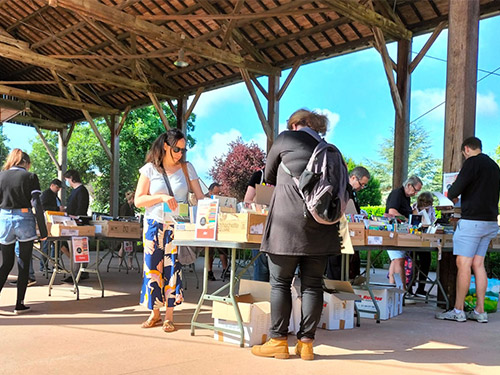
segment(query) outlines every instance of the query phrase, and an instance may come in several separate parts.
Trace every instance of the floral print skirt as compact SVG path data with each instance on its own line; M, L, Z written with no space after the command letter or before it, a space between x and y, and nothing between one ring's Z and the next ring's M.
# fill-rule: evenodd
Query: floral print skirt
M173 237L173 228L168 224L164 224L153 219L145 219L143 236L144 250L143 282L141 290L140 304L151 310L165 306L169 307L173 307L182 303L183 299L182 278L182 272L181 265L177 259L177 247L172 245Z

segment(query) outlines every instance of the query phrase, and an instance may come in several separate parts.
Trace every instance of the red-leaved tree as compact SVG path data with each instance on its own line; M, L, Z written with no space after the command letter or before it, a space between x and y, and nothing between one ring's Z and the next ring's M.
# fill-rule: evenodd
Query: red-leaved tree
M229 151L220 158L214 158L214 166L209 173L213 179L222 185L222 194L227 196L236 197L239 201L243 201L244 197L250 177L256 171L263 168L265 164L265 153L255 142L245 143L239 138L234 141L229 143Z

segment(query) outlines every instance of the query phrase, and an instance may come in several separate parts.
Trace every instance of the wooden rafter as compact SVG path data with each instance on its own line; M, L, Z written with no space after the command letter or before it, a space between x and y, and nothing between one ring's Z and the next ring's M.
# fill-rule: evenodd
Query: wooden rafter
M18 39L14 37L8 32L0 26L0 42L12 45L22 49L28 49L30 44L26 42Z
M139 35L146 35L151 38L161 41L178 48L183 48L187 51L198 55L207 59L232 66L243 68L262 74L276 73L276 69L270 65L248 60L236 54L218 49L197 41L193 39L183 38L177 33L173 32L166 28L147 21L142 20L137 17L102 4L95 0L49 0L49 4L62 7L99 20L112 25L118 25L122 28L126 29Z
M240 69L241 74L246 86L249 93L256 109L259 119L268 138L272 138L272 130L267 120L255 90L253 86L248 72L244 69Z
M0 85L0 94L13 96L18 98L47 104L62 107L88 111L93 113L102 114L118 114L119 110L109 107L105 107L87 103L71 100L64 98L24 90L3 85Z
M224 33L223 39L221 44L221 48L224 49L226 46L236 25L235 19L233 18L224 26L226 26L225 35ZM234 7L232 14L234 15L235 14L239 13L243 5L246 0L238 0Z
M131 106L127 106L124 111L121 117L118 127L115 132L116 136L119 136L125 123L127 117L131 110Z
M32 12L25 17L10 25L6 30L8 32L14 30L21 25L27 22L31 19L35 17L49 8L49 4L47 4L36 10L37 11Z
M298 70L302 64L302 60L299 60L293 65L292 69L286 79L279 91L277 95L277 100L280 101L285 92L295 75Z
M185 117L185 121L187 122L197 103L200 97L204 90L204 88L202 87L197 90L195 95L189 107L186 111Z
M392 65L390 57L385 43L385 39L382 32L379 28L373 28L373 31L376 42L382 58L383 64L389 84L394 107L396 112L397 116L401 116L403 109L403 104L394 78Z
M45 137L41 131L38 125L34 124L34 127L38 134L49 156L56 167L59 171L61 170L61 166L58 161L56 156L55 156L48 143Z
M436 39L437 39L441 32L445 27L447 23L447 22L443 21L435 28L432 34L417 55L411 62L410 65L410 72L411 74L418 65L432 45Z
M63 72L90 79L95 79L107 84L113 85L131 90L145 92L152 92L167 95L173 95L173 93L156 87L152 87L144 83L139 81L94 69L88 68L84 66L76 65L72 63L51 58L40 54L25 50L18 49L4 44L0 44L0 56L32 65Z
M36 125L44 129L59 130L63 129L67 126L65 124L60 122L33 117L33 116L18 115L9 121L24 124L29 124Z
M405 39L410 40L413 33L401 25L394 22L384 17L378 13L372 10L368 7L360 4L354 1L334 0L322 0L322 2L326 3L338 13L343 15L353 20L361 23L370 27L378 27L386 34L398 39Z

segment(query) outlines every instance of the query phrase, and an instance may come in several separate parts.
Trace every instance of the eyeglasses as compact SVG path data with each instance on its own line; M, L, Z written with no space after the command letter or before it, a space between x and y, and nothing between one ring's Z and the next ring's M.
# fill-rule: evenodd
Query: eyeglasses
M182 148L175 146L173 146L172 149L173 152L176 153L183 152L181 153L185 154L187 150L186 148Z
M360 179L358 178L360 177L355 176L357 181L358 181L359 184L361 189L365 189L367 186L367 184L365 183L361 183Z
M411 185L415 192L416 193L420 192L421 191L421 187L420 189L416 189L414 185Z

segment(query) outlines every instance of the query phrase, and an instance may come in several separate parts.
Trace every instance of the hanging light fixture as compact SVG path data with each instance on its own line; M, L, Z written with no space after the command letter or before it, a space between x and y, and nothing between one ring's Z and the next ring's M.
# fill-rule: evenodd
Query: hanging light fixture
M174 63L175 66L181 68L183 68L189 66L189 64L186 60L185 62L185 55L184 50L182 47L179 51L177 60Z
M183 68L189 66L189 64L186 60L185 62L185 52L183 47L181 47L179 51L177 60L173 63L176 67ZM183 43L186 37L185 34L181 34L181 39Z

